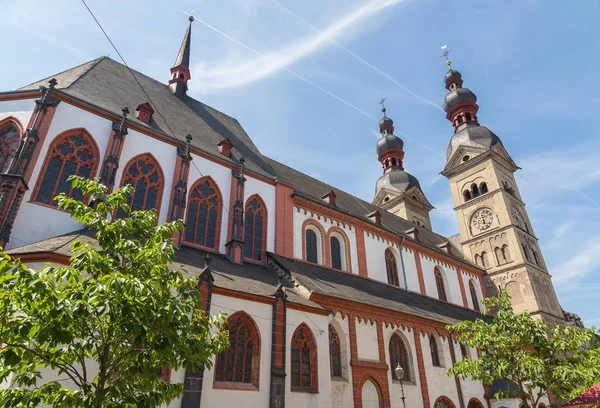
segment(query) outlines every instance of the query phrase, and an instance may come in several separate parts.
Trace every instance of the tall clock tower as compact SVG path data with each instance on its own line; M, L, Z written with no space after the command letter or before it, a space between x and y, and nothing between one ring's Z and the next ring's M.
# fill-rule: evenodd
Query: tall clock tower
M490 279L487 284L491 294L498 288L506 289L511 296L515 313L527 311L545 321L556 322L564 319L554 288L513 173L519 169L497 136L487 128L479 124L477 98L473 92L463 86L461 74L452 68L448 60L448 71L445 76L447 93L443 106L448 120L453 124L454 132L446 153L447 162L442 174L449 179L460 232L460 241L465 257L488 271Z

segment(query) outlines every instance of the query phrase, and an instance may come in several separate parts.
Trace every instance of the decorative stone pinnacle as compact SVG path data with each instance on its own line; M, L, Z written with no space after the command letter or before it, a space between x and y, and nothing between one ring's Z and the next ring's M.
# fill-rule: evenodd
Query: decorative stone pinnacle
M54 78L52 78L52 79L48 81L48 82L50 89L54 89L55 87L58 83L58 81Z

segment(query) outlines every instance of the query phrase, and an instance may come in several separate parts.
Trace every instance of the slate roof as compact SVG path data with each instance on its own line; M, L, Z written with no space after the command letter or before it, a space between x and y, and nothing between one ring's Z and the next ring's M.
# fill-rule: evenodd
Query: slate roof
M323 205L328 206L320 197L332 190L336 193L336 207L331 207L342 211L368 222L372 222L366 215L378 209L381 215L381 225L396 234L403 236L412 241L412 238L406 236L404 232L412 228L416 227L419 234L419 243L442 254L449 256L446 252L436 246L447 241L447 238L433 232L428 229L416 226L409 221L395 215L372 204L314 178L282 164L270 158L266 158L267 161L275 171L279 179L292 185L299 196L315 201ZM463 262L470 263L460 256L455 254L452 257Z
M234 146L233 154L238 157L242 154L246 160L246 167L251 171L272 179L275 175L270 167L264 160L258 149L237 120L210 107L186 95L181 99L174 95L167 84L168 74L164 83L157 81L107 57L102 57L23 87L18 90L37 90L40 85L47 86L48 78L54 78L58 81L57 90L119 116L122 108L127 106L132 113L140 104L151 102L155 112L149 125L131 115L127 118L141 127L149 127L170 137L174 134L179 141L184 141L187 134L192 134L192 145L201 151L237 165L238 162L219 154L218 143L227 137ZM150 97L150 101L132 76L132 72Z
M336 271L316 265L286 258L275 254L270 254L284 267L291 272L294 279L312 292L396 311L447 324L451 324L464 320L473 320L484 317L479 313L399 288L355 275Z
M223 255L211 253L210 270L214 279L214 286L266 297L273 297L279 282L275 273L269 270L263 265L249 263L242 265L231 263ZM10 255L16 258L20 255L36 253L54 253L68 257L72 257L71 244L74 240L94 241L94 232L86 230L81 230L75 232L6 251ZM184 247L177 251L173 263L175 267L181 265L190 276L199 276L206 265L205 260L206 252L198 249ZM300 291L289 284L286 288L288 302L294 303L323 310L321 306L302 295Z

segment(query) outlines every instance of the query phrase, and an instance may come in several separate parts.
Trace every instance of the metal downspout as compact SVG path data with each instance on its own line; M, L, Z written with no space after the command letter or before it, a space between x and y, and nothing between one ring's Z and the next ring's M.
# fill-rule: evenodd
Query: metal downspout
M408 292L407 280L405 267L403 257L403 245L405 241L405 237L403 235L400 245L400 252L401 264L403 275L404 282L405 286L405 290L407 290Z

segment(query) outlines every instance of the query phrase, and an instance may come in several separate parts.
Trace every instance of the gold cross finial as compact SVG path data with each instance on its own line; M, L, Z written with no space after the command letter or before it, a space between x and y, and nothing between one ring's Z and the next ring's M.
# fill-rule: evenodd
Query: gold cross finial
M449 70L451 70L451 62L448 57L449 53L453 50L448 49L446 44L440 47L443 51L443 54L439 57L444 57L446 60L446 64Z

